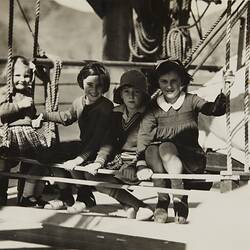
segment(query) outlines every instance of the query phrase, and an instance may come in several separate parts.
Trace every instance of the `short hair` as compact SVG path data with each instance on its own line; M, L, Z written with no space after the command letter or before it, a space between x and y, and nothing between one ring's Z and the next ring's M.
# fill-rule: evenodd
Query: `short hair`
M101 65L101 63L94 61L89 61L91 62L87 62L80 71L77 77L77 81L80 87L80 88L84 89L83 84L84 78L85 80L88 76L95 75L99 76L99 79L103 86L103 93L107 92L109 90L110 84L110 77L109 73L102 63Z
M193 79L191 75L189 74L188 74L187 70L184 66L180 60L176 59L165 59L167 60L159 61L155 68L155 72L154 77L157 87L159 87L159 83L158 81L161 76L172 71L176 72L181 78L182 83L186 92L187 87Z

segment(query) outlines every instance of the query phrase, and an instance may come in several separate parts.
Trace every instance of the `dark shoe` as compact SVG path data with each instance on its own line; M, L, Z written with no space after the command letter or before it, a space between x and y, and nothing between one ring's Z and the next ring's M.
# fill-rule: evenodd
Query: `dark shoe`
M189 211L187 199L182 199L174 198L173 204L174 208L175 218L175 223L180 224L185 224L187 223L187 219Z
M20 206L27 207L32 207L43 208L48 202L44 200L40 197L28 196L30 197L21 197L19 204Z
M2 196L1 194L0 199L0 206L6 206L7 204L7 194Z
M85 204L87 208L92 208L90 207L96 206L96 201L94 196L92 192L92 187L87 186L83 186L79 188L78 187L77 197L76 201L79 201L85 203Z
M64 201L62 202L67 206L71 206L75 203L74 196L73 198L71 187L70 189L68 188L64 189L62 189L60 190L60 194L58 200Z
M156 208L154 212L154 221L158 223L166 223L168 218L168 213L166 209L162 208Z

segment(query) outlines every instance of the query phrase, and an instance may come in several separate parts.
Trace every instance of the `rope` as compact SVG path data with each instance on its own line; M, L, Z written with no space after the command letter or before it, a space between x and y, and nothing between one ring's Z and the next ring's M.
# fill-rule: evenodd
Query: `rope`
M193 77L195 74L200 68L208 58L218 46L224 38L226 35L226 30L223 30L223 31L219 36L215 42L211 45L208 52L207 51L205 56L203 56L203 57L197 65L195 69L193 70L192 75ZM247 9L247 5L242 5L244 4L244 0L241 3L232 14L231 27L232 27L236 24L239 19L244 13ZM204 50L205 46L211 41L207 41L204 45L203 43L203 48ZM185 66L187 67L189 66L191 62ZM221 27L223 27L225 26L224 22ZM194 61L194 59L199 55L195 55L197 56L191 60Z
M232 146L231 148L232 142L231 124L230 119L230 88L231 82L226 80L225 82L226 98L226 118L227 138L227 170L230 175L232 172L232 152L231 154ZM231 40L230 42L231 34L231 7L232 3L231 0L228 0L227 7L227 11L226 30L226 76L230 75L230 56Z
M130 33L129 36L128 42L131 54L135 57L141 59L148 55L150 56L155 54L158 51L159 47L157 44L157 40L154 38L149 37L149 36L146 32L143 27L142 22L138 21L137 18L135 11L133 9L133 18L132 16L133 22L133 28ZM139 54L140 51L143 54Z
M205 34L203 38L201 39L200 40L198 43L190 52L183 63L183 64L187 66L185 67L191 66L189 65L193 62L191 61L194 53L196 53L196 52L201 46L207 38L213 31L224 17L226 15L227 11L225 10L219 17L211 27ZM235 2L234 0L233 4Z
M249 80L250 52L250 1L248 1L247 17L247 21L246 40L246 44L245 63L245 84L244 103L244 118L245 138L245 159L244 170L245 172L249 172L249 137L248 133L249 125L249 86L250 82Z
M163 26L163 32L162 30L163 35L162 44L162 58L166 58L167 56L167 50L166 46L165 37L167 37L167 31L166 26Z
M8 50L7 69L7 102L10 102L11 100L12 84L12 69L13 65L12 65L13 45L13 33L14 13L14 0L10 0L9 3L9 17L8 36ZM2 144L1 146L9 148L10 146L10 141L8 137L8 123L5 123L3 126L3 135Z
M36 58L38 55L39 54L38 49L38 39L39 25L40 9L40 0L37 0L36 2L35 19L35 27L34 36L33 53L33 58Z
M176 58L182 61L186 58L187 51L191 48L191 40L188 33L187 34L187 29L183 27L175 27L170 30L167 36L166 43L167 51L167 55L170 57Z
M46 112L53 112L58 110L59 96L58 85L62 67L62 61L58 58L51 58L54 62L54 73L52 81L47 83L47 97L45 103L46 108ZM55 131L56 126L54 122L48 122L45 124L46 140L49 147L50 147L52 143L52 139L57 137L56 136Z

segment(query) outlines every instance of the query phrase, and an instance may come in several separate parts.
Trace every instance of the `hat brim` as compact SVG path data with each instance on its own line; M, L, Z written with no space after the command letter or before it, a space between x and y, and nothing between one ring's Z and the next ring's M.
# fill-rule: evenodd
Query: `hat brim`
M183 67L179 62L170 60L166 60L166 61L159 62L159 63L156 67L155 69L157 73L158 72L159 72L164 69L168 68L170 71L170 69L173 70L171 69L179 70L183 70Z

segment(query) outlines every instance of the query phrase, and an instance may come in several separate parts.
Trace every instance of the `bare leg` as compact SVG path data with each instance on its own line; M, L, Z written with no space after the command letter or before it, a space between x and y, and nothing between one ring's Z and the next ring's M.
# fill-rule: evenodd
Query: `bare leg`
M147 148L145 155L146 161L148 166L152 169L154 173L166 173L166 171L162 163L159 152L159 146L157 145L152 145ZM169 194L163 193L158 193L158 200L155 211L154 212L154 221L160 223L165 223L167 222L168 214L168 207L170 202L170 198ZM163 188L171 186L170 181L171 180L161 179L153 179L154 186L159 187L163 187Z
M160 144L159 151L160 155L164 167L169 174L179 174L183 173L183 166L181 161L178 155L178 152L176 147L173 143L167 142ZM186 219L188 215L188 211L187 196L179 195L173 195L174 203L175 219L176 223L180 223L181 224L186 223ZM171 185L173 189L184 189L184 187L182 179L172 179L171 181Z

